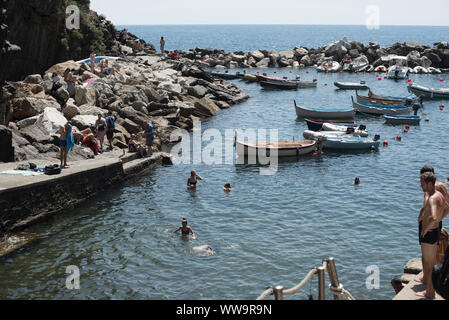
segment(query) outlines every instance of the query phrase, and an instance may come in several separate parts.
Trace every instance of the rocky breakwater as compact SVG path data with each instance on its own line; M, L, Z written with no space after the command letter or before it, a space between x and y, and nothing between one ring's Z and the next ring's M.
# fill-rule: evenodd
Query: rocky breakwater
M89 65L67 61L53 66L42 75L36 74L27 76L23 81L8 82L2 87L3 95L0 106L7 111L7 125L0 128L2 144L14 148L14 161L34 159L58 159L59 127L70 120L76 129L81 130L88 128L94 129L98 114L106 115L110 110L117 117L113 146L126 150L131 134L140 134L140 139L144 141L141 124L145 122L151 122L155 129L154 150L160 150L163 144L171 144L170 136L173 131L179 128L191 130L195 120L201 121L211 116L215 116L219 110L245 100L249 97L234 85L218 83L199 67L187 61L171 61L156 55L143 54L136 56L125 56L109 63L117 73L101 77L92 73ZM76 85L75 94L70 96L67 83L61 80L62 87L55 91L51 91L52 87L51 73L55 72L63 79L62 74L68 67L84 84ZM79 160L95 156L90 149L76 145L74 151L69 154L69 160Z
M363 67L363 71L372 71L375 67L382 66L388 67L393 56L401 56L406 58L410 68L418 66L426 68L433 67L445 72L449 71L449 44L445 42L434 43L433 47L411 42L397 43L383 47L373 41L367 44L357 41L349 41L345 38L329 45L313 48L298 46L291 50L278 52L271 50L257 50L249 52L240 51L227 53L223 50L202 49L198 48L181 52L181 56L205 68L225 69L242 68L272 68L285 67L294 68L317 67L330 60L337 62L343 66L349 57L356 66ZM344 71L353 71L348 68Z

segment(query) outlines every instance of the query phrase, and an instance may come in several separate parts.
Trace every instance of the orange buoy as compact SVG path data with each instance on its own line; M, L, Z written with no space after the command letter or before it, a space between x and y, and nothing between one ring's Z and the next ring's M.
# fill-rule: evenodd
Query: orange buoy
M387 140L386 139L383 143L384 148L385 147L389 145L387 144L389 144Z
M428 118L426 118L425 121L428 122L431 120Z
M370 150L372 151L376 150L376 148L373 144L371 147L370 145Z
M403 129L405 130L402 132L406 133L410 130L406 129Z
M410 127L411 126L407 125L406 124L405 129L409 129Z
M396 138L397 141L401 141L401 136L398 135Z

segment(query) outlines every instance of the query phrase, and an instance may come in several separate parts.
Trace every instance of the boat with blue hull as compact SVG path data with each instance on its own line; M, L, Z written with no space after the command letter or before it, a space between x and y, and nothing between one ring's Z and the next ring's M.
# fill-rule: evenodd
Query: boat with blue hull
M357 137L328 137L322 141L322 147L324 148L338 150L355 150L372 149L373 147L377 149L380 145L380 141L367 138Z
M355 121L349 121L329 120L321 120L305 119L305 121L307 125L309 130L316 131L322 130L324 122L325 123L330 123L336 125L348 127L352 127L356 126L356 125Z
M295 99L294 102L297 116L303 118L331 119L353 119L355 114L354 108L310 108L297 105Z
M363 114L384 115L408 115L411 111L411 107L407 106L397 106L391 105L389 106L368 104L355 102L353 97L351 97L353 105L354 110L358 112Z

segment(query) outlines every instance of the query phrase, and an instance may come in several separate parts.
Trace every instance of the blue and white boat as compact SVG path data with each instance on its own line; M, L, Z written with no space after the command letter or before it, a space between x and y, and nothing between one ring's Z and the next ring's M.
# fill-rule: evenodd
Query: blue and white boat
M355 102L353 97L351 97L353 105L354 110L358 112L367 114L384 115L408 115L411 111L411 107L407 106L396 106L392 105L388 106L384 105L377 105Z
M386 123L391 124L396 124L401 125L405 124L414 125L419 125L421 120L421 117L416 115L405 116L397 115L384 115L384 117L386 121Z
M299 106L297 106L295 99L294 102L297 116L303 118L331 119L353 119L355 114L354 108L331 108L327 109L323 108L310 108Z
M370 149L373 147L378 148L380 144L380 141L367 138L357 137L327 137L322 143L323 148L331 149L346 150L357 150Z
M118 59L118 57L106 56L96 56L94 62L97 63L98 63L102 61L103 60L107 60L114 61ZM90 58L88 58L75 62L79 64L86 63L90 63Z
M320 119L322 120L309 119L305 119L305 121L307 125L309 130L316 131L318 131L322 129L324 123L328 123L340 126L347 127L355 127L356 125L355 121L332 120L326 120Z

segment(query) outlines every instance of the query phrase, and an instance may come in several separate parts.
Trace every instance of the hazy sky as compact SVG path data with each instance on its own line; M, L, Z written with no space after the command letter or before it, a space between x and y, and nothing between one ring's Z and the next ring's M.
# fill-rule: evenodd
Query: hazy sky
M355 0L219 0L104 0L91 0L91 9L103 14L116 25L167 24L313 24L362 25L379 21L380 25L425 25L448 26L449 0L373 0L367 1Z

